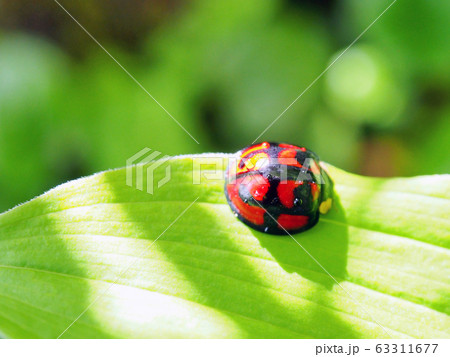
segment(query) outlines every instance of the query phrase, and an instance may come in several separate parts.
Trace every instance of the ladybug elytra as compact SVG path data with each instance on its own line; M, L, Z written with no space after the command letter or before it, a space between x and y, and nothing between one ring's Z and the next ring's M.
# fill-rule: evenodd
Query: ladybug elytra
M318 156L313 152L303 147L280 143L263 142L246 147L237 153L236 160L230 161L225 178L225 192L228 203L236 216L247 225L259 231L272 234L285 234L302 232L314 226L318 221L320 213L325 214L331 208L332 200L332 182L327 174L320 165Z

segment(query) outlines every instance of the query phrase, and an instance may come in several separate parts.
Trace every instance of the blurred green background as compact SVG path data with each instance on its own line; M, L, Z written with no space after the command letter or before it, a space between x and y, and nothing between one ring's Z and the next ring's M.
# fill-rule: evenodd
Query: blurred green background
M328 0L313 1L217 0L192 1L172 0L128 0L59 1L201 144L196 144L168 115L111 60L54 1L0 0L0 212L29 199L60 183L105 169L125 166L126 159L146 146L170 155L215 151L232 152L250 144L392 1ZM362 38L337 61L259 140L283 141L307 146L317 152L323 160L350 171L375 176L404 176L450 172L450 99L450 1L398 0Z

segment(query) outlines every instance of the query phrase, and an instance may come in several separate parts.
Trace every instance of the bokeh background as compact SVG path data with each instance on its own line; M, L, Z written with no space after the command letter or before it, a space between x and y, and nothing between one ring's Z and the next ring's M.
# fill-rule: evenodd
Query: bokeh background
M170 155L216 151L233 152L251 143L392 1L382 0L363 1L359 0L244 0L128 0L59 1L201 144L196 143L137 85L102 50L53 0L0 0L0 212L66 181L106 169L125 166L126 159L146 146ZM450 1L398 0L331 69L310 88L260 139L302 144L314 150L327 162L356 173L378 176L406 176L450 172L450 110Z

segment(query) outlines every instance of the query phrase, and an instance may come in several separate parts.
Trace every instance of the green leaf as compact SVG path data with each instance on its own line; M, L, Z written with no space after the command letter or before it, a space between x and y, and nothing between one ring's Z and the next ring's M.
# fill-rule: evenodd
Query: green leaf
M138 337L369 338L404 337L449 338L449 284L450 180L448 175L387 179L363 178L328 166L329 173L335 182L335 202L332 210L311 230L294 236L299 245L291 237L266 235L250 229L235 218L225 200L222 179L192 183L199 170L193 170L193 157L181 157L170 160L172 179L151 195L126 185L126 169L119 169L101 173L64 184L31 201L0 215L0 330L7 337L33 337L56 338L84 311L83 315L63 334L62 338L93 337ZM166 170L163 164L154 173L156 183L165 176ZM222 174L227 156L222 154L218 170ZM336 280L332 279L311 257L315 258ZM202 166L202 170L215 168L211 165Z

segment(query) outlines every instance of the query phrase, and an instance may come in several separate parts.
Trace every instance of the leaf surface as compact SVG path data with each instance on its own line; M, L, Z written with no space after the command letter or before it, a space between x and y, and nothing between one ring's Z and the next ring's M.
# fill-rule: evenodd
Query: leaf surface
M205 179L205 169L222 175L228 155L216 155L217 166L212 155L200 173L193 163L193 157L174 158L154 171L154 183L165 177L167 164L171 167L171 180L151 194L126 185L126 169L120 169L104 172L64 184L28 202L0 215L0 331L8 338L56 338L77 318L76 322L63 334L62 338L164 338L173 337L206 338L384 338L392 337L449 338L450 324L449 313L450 175L387 179L361 177L327 166L335 185L334 207L312 230L291 237L268 235L254 231L235 218L225 200L222 179ZM193 183L200 176L201 183Z

